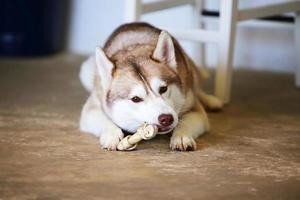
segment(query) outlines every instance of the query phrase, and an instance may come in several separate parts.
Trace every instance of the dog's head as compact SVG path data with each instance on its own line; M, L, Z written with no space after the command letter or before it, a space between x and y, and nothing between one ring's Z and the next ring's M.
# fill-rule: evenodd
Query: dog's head
M111 60L107 57L101 48L96 48L96 56L97 70L101 78L102 92L102 104L106 114L110 117L113 122L123 129L130 132L135 132L137 128L145 122L149 124L157 125L159 129L160 134L168 133L175 128L178 122L178 115L184 103L184 97L179 77L177 73L177 66L174 45L171 37L167 32L162 31L159 37L155 48L150 51L147 50L148 46L142 46L131 51L123 54L117 59Z

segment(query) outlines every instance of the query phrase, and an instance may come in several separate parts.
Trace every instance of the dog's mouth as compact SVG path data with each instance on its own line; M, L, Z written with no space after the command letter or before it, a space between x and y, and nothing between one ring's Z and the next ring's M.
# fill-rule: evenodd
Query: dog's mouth
M172 130L174 128L172 126L168 126L166 127L162 126L158 126L158 132L161 133L166 133Z

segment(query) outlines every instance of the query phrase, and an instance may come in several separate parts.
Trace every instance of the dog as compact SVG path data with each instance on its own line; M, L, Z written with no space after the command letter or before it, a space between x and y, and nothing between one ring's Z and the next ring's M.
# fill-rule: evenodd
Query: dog
M205 108L214 109L220 109L224 104L217 98L202 91L201 85L208 75L204 68L198 69L176 40L167 31L161 30L147 23L130 23L122 25L114 31L108 39L103 48L96 47L95 55L90 57L82 64L79 75L82 85L91 93L83 107L80 119L80 131L91 133L99 137L101 148L109 150L116 150L117 145L124 136L123 131L134 133L144 122L157 126L159 135L171 132L170 149L182 151L197 149L195 139L207 131L210 127Z

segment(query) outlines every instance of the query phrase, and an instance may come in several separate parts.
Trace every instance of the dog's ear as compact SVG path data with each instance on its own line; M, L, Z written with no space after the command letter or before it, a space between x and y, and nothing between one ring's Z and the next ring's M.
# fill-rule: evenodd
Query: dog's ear
M161 62L166 64L175 69L177 65L176 61L174 43L173 45L172 37L165 31L161 31L160 35L159 36L157 44L152 56L155 59Z
M113 63L110 61L104 52L100 47L96 47L95 54L96 59L97 71L101 79L101 84L103 88L103 89L107 89L112 78L112 74L114 67Z

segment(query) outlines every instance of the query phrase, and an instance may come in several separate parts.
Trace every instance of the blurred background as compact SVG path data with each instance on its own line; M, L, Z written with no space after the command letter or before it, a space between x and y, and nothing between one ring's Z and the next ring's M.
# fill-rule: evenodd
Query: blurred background
M113 30L124 22L125 1L111 0L29 0L25 1L19 0L0 0L0 56L31 56L52 54L64 51L82 55L87 55L92 54L96 45L103 45L106 39ZM244 67L267 70L287 72L293 72L296 66L296 55L294 41L294 26L293 21L279 22L260 20L250 21L239 23L235 46L234 66L239 67ZM189 28L195 26L195 21L191 6L187 5L178 7L143 15L142 20L157 26L163 26L175 28ZM216 48L214 44L205 44L205 53L206 65L213 68L217 62ZM240 2L240 7L248 7L280 2L285 0L267 0L263 1L255 0L244 0ZM203 16L203 23L206 29L218 29L218 16ZM219 8L219 0L209 0L204 3L204 9L209 11L218 12ZM195 54L193 46L196 42L186 41L180 41L190 56L194 57ZM148 3L151 0L143 0ZM196 63L201 63L197 59Z
M227 45L230 38L227 23L219 23L218 13L220 9L229 15L236 0L204 0L202 24L208 30L218 30L220 25L223 38L209 31L203 38L207 39L214 36L223 50L213 43L205 44L205 59L196 59L200 55L196 50L197 42L179 40L187 52L198 63L205 62L213 73L203 87L205 92L220 91L221 97L231 97L230 104L225 106L221 112L208 112L211 130L196 141L198 148L196 152L176 153L169 148L170 139L169 135L159 135L155 139L139 144L137 151L125 153L104 151L100 149L99 140L91 135L80 132L78 124L82 107L90 94L82 86L78 77L81 63L94 52L96 45L103 45L111 32L125 21L125 2L135 2L131 0L0 0L0 200L13 199L73 199L214 199L250 199L279 200L285 199L300 200L300 91L295 86L294 70L300 55L296 55L295 29L300 31L300 22L296 28L293 13L265 19L238 22L234 53L234 75L230 86L231 66ZM157 26L187 30L198 25L191 4L142 15L141 20ZM239 7L249 8L276 2L286 2L289 0L239 0ZM300 10L300 0L295 3L289 3L288 9L281 4L274 11ZM297 71L298 85L300 87L300 64ZM183 0L168 0L169 4ZM225 17L223 22L230 21L231 17ZM195 0L184 0L192 3L197 5ZM218 60L221 60L219 67L215 70ZM194 35L199 36L199 31Z

